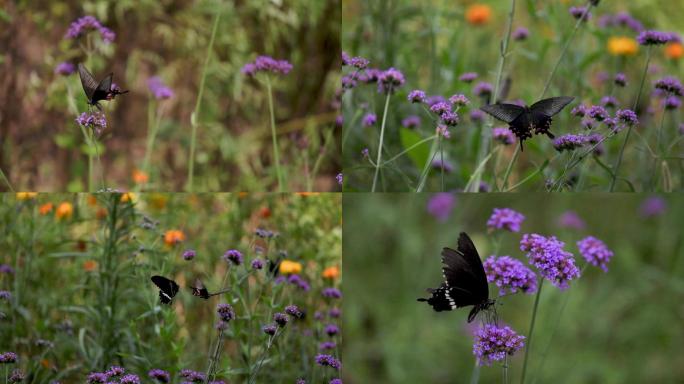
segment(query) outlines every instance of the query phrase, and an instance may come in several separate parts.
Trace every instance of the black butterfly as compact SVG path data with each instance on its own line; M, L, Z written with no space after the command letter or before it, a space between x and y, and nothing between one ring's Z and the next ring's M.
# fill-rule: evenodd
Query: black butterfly
M161 304L170 304L173 298L179 290L179 285L174 281L161 276L156 275L151 277L152 282L159 288L159 297Z
M488 309L495 301L489 299L488 284L481 259L472 241L467 234L462 232L459 236L457 250L444 247L442 252L443 274L445 280L438 289L426 289L432 296L427 299L419 297L418 301L426 301L436 312L449 311L457 308L474 305L468 316L469 323L474 320L478 312Z
M267 259L268 263L269 273L270 273L272 277L276 277L279 272L281 262L287 255L288 254L284 251L279 251L277 256L272 259Z
M202 280L196 279L194 287L190 287L193 295L202 298L206 300L210 297L228 292L230 291L230 289L226 289L218 292L210 293L208 291L201 281Z
M103 110L99 104L99 100L112 100L116 95L128 93L128 90L122 91L117 88L112 88L112 83L113 73L111 73L98 83L82 63L78 63L79 74L83 88L86 94L88 100L88 104L95 106L100 110Z
M532 137L532 134L545 134L553 139L554 135L549 131L552 121L552 117L558 113L568 104L574 100L574 97L569 97L564 96L545 99L539 101L530 106L523 107L512 104L501 103L486 105L480 108L480 109L496 118L509 124L510 130L519 138L521 151L523 148L523 141L528 138Z

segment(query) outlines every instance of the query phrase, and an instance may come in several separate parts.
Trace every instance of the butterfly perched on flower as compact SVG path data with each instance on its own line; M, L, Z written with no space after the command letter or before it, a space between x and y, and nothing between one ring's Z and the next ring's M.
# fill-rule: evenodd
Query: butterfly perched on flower
M419 302L427 302L436 312L449 311L458 308L472 305L473 307L468 316L468 323L472 322L480 311L485 310L492 306L495 301L489 299L488 285L482 261L471 239L466 233L462 232L459 236L457 250L445 247L442 252L442 258L444 282L436 289L428 288L427 290L432 296L428 298L418 298Z
M545 134L553 139L555 136L549 131L551 126L553 116L557 114L566 106L575 99L573 97L562 96L560 97L554 97L541 100L529 106L521 106L513 104L499 103L482 106L481 110L491 115L497 119L509 124L509 128L519 139L521 151L523 148L523 141L528 138L531 138L533 134Z
M161 304L171 304L172 300L179 290L179 285L174 281L170 279L160 276L156 275L151 277L152 282L159 288L159 298Z
M122 91L117 87L113 87L112 79L113 77L113 72L108 75L98 83L93 76L82 63L78 63L78 67L80 79L84 90L86 94L89 105L96 106L100 111L102 109L98 101L105 100L110 100L114 99L116 95L128 93L128 90Z

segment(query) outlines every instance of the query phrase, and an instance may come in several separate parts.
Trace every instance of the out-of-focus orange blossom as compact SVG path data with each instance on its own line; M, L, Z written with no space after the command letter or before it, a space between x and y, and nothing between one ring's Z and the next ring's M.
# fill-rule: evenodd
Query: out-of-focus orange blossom
M302 265L300 263L285 259L287 260L282 260L280 264L279 271L282 274L297 274L301 273L302 269Z
M296 194L303 197L316 196L320 194L320 192L297 192Z
M22 201L26 200L33 199L37 196L37 192L17 192L15 196L17 200L21 200Z
M55 217L60 220L64 219L68 219L72 217L73 213L73 206L71 203L67 202L61 202L57 207L55 211Z
M120 201L125 203L126 202L132 202L136 201L136 196L135 194L131 192L126 192L128 193L123 193L121 196Z
M149 178L147 174L143 171L138 169L134 169L132 173L132 178L135 184L144 184L148 182Z
M104 208L99 208L96 212L96 218L101 220L107 217L107 210Z
M53 207L53 204L50 202L43 204L38 208L40 215L44 215L43 216L48 214L52 211Z
M680 43L676 42L672 42L672 43L667 44L665 48L665 55L670 59L678 59L684 56L684 46Z
M336 279L340 276L340 271L338 267L337 266L333 266L325 269L322 274L323 278L328 279Z
M264 206L260 208L258 212L258 216L262 218L269 218L271 215L271 211L269 207L265 206Z
M91 272L97 269L98 265L96 261L92 260L86 260L83 264L83 270L88 271L86 272Z
M167 230L164 235L164 241L167 245L172 246L182 242L185 241L185 235L181 230L171 229L172 230Z
M620 36L622 37L611 37L608 41L608 49L609 53L615 56L626 56L635 55L638 51L638 46L637 41L629 37Z
M96 196L92 194L89 194L87 197L87 202L89 206L97 206L98 204L98 202Z
M468 22L473 25L482 25L486 24L490 21L492 12L491 8L487 5L483 4L473 4L467 8L465 15Z

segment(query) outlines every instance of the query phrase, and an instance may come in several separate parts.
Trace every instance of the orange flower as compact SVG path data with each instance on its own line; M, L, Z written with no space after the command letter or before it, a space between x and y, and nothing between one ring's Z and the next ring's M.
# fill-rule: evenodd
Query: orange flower
M147 174L143 171L138 169L134 169L132 173L132 178L135 184L144 184L148 182L149 178Z
M615 56L624 56L635 55L638 51L638 46L637 41L629 37L612 37L608 40L608 44L607 46L609 53Z
M45 215L49 214L52 210L53 208L53 204L49 202L44 204L39 207L39 212L41 215Z
M33 199L37 196L37 192L17 192L16 195L16 199L19 200L23 201L26 200Z
M282 260L280 264L279 271L282 274L297 274L301 273L302 269L302 265L300 263L285 259L287 260Z
M492 12L491 8L487 5L481 4L473 4L467 8L465 16L468 22L473 25L482 25L487 24L490 20Z
M167 230L164 235L164 241L167 245L172 246L182 242L185 241L185 235L181 230L177 230L173 229L171 230Z
M72 217L73 213L73 206L71 203L67 202L63 202L58 205L58 206L55 211L55 215L57 219L68 219Z
M158 210L161 210L165 208L168 198L166 195L159 193L154 193L156 194L149 195L149 202L152 207Z
M40 362L41 365L45 368L50 368L50 364L49 360L45 359L42 359Z
M672 43L667 44L665 48L665 56L671 59L678 59L684 56L684 46L680 43L676 42L672 42Z
M271 211L268 206L264 206L262 207L261 207L258 213L258 216L262 218L269 218L271 215Z
M87 197L87 202L89 206L97 206L98 202L96 196L92 194L89 194Z
M325 269L322 274L323 278L333 280L338 278L340 274L340 270L337 266L333 266Z
M123 193L121 196L120 201L124 203L127 202L133 202L136 200L136 196L135 194L131 192L126 192L128 193Z
M320 192L297 192L296 194L303 197L314 196L316 196L320 194Z
M85 270L87 272L91 272L97 269L98 265L96 261L92 260L86 260L83 264L83 270Z
M96 212L96 218L101 220L107 217L107 210L104 208L99 208Z

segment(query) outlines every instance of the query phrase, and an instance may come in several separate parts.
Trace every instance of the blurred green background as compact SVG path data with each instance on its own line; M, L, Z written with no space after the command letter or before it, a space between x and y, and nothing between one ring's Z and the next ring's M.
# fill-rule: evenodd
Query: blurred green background
M437 313L416 298L428 296L424 289L438 286L442 280L440 258L441 247L455 247L459 232L464 231L471 235L482 259L492 255L495 242L500 241L500 255L508 255L528 263L518 244L523 232L557 236L575 256L579 268L585 264L574 243L588 235L599 237L615 254L606 273L591 265L564 293L546 283L542 291L527 375L528 383L681 383L684 379L684 328L684 240L681 235L684 222L684 198L675 195L663 197L666 207L662 214L649 217L642 216L642 206L647 196L639 194L518 194L456 195L453 211L447 221L441 222L425 211L430 195L393 194L389 195L344 194L343 252L345 280L343 360L346 366L344 383L470 383L476 361L472 353L473 339L466 321L469 308ZM498 309L499 318L521 334L527 335L535 295L517 294L506 298ZM494 207L509 207L527 216L520 233L500 232L488 233L486 223ZM574 230L558 227L558 217L566 211L574 211L586 222L586 229ZM501 382L501 367L497 363L480 369L480 383ZM509 382L519 382L524 349L510 359ZM498 289L490 283L490 297L497 295ZM558 319L562 305L566 308Z
M491 0L432 0L419 2L408 0L381 0L375 1L345 0L342 12L342 49L352 56L369 58L371 68L386 69L393 66L405 74L406 82L390 100L384 143L386 159L398 154L420 139L435 134L434 116L424 111L419 104L409 104L406 97L412 89L423 89L428 96L463 93L471 100L470 106L460 109L461 124L450 129L452 138L444 143L445 158L455 169L447 178L445 190L463 188L479 163L477 155L481 139L480 126L468 116L484 102L471 91L479 81L496 82L501 42L506 30L511 1ZM610 38L624 36L635 41L636 31L621 27L601 28L598 20L625 10L646 28L683 33L684 1L656 2L649 0L631 1L602 1L592 11L592 19L579 28L550 85L546 97L565 95L576 96L576 101L554 119L552 132L557 135L583 132L579 118L570 116L570 110L580 103L599 104L601 97L612 94L618 99L619 108L633 108L646 59L646 47L631 55L619 56L611 54L608 45ZM559 0L549 1L517 0L512 30L525 26L530 36L524 41L511 41L501 81L511 80L505 101L521 99L529 105L538 100L547 79L577 21L569 13L570 7L586 5L584 0ZM655 133L663 114L660 98L651 97L652 82L666 75L684 78L684 55L674 59L666 54L666 47L654 48L650 72L637 110L641 123L626 149L620 175L630 182L619 181L618 191L681 190L683 177L682 142L670 149L668 163L672 186L662 185L664 170L654 165L646 145L655 148ZM345 129L343 141L343 161L346 172L345 189L351 191L369 191L374 171L360 152L368 147L375 162L385 96L377 92L375 85L361 85L346 94L344 105ZM428 160L428 143L383 169L384 182L382 190L401 192L415 188L424 163ZM512 169L509 187L531 175L558 154L547 137L537 136L528 141ZM610 178L604 167L589 156L583 168L579 167L567 176L568 189L584 191L606 190ZM494 178L500 181L516 146L504 146L488 163L483 180L496 190ZM518 190L544 190L546 179L558 177L570 156L566 151ZM666 114L664 143L682 139L678 127L684 120L681 109ZM624 135L605 141L604 153L597 158L610 167L614 164ZM485 22L475 25L467 22L467 11L472 4L489 6L489 15ZM625 72L629 82L625 89L612 87L612 81L599 80L605 73L611 78L617 72ZM441 191L437 166L426 184L424 191ZM418 115L423 122L414 129L402 128L402 120L412 115ZM362 126L362 118L367 112L376 114L379 122L371 128ZM459 81L459 76L465 72L478 72L479 78L470 85ZM653 181L654 169L658 170L658 182ZM496 120L494 127L507 125Z
M312 181L312 189L326 191L336 188L334 177L341 168L334 124L336 113L334 92L339 80L340 1L284 0L257 0L235 1L213 0L91 0L27 1L4 1L0 13L0 133L0 168L7 174L15 190L51 191L87 191L87 165L82 136L70 105L69 89L75 97L80 112L87 110L77 73L64 78L53 71L60 62L84 62L83 37L77 41L64 38L70 23L85 15L93 15L117 35L112 44L101 44L99 37L94 39L97 49L89 69L98 80L111 71L115 82L129 93L104 104L109 125L102 139L102 165L109 187L123 189L133 187L132 172L142 166L147 134L159 110L161 117L147 189L153 191L182 191L186 180L192 113L196 104L201 75L215 15L221 15L208 69L200 113L195 168L195 191L269 191L274 185L267 95L265 85L245 77L239 70L259 54L290 61L295 67L287 76L278 76L274 83L274 103L284 172L289 176L287 190L298 191L307 190L303 178L307 161L311 173L315 159L323 153L317 176ZM170 99L156 102L148 89L147 79L158 75L176 94ZM327 133L331 133L327 147L322 151ZM7 190L5 183L0 183L0 190Z

